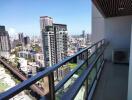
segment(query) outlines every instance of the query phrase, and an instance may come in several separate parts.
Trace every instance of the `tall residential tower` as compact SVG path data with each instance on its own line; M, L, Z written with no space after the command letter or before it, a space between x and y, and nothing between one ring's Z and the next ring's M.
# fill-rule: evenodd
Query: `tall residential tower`
M44 17L40 17L40 23L42 38L43 47L44 57L45 67L51 66L59 62L67 56L67 25L63 24L57 24L53 23L53 19L52 18L47 16L42 16Z
M20 42L23 43L24 39L23 33L18 33L18 37Z
M67 57L67 33L68 35L67 30L67 25L63 24L57 24L53 23L53 19L52 18L47 16L42 16L44 17L40 17L40 25L41 29L42 41L43 47L44 59L44 63L45 67L48 67L53 65L61 61L66 57ZM59 79L60 77L60 80L63 76L59 73L63 73L64 71L60 69L59 69L57 73L55 73L55 80L57 76Z
M0 26L0 56L3 56L7 58L9 57L9 55L11 48L10 44L9 35L7 31L5 30L5 26Z

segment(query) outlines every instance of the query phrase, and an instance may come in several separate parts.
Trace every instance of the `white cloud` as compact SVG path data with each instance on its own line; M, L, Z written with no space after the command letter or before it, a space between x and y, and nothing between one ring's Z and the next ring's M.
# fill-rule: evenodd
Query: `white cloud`
M12 35L16 33L16 30L13 28L8 28L8 33Z
M9 36L13 38L17 38L17 33L15 28L10 28L12 27L8 28L7 29L7 30L9 34Z

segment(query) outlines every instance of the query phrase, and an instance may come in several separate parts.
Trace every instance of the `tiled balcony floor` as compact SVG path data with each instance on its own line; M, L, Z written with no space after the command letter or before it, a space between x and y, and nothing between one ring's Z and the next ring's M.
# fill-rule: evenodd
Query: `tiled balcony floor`
M93 100L127 100L127 94L128 78L128 67L129 69L128 65L120 64L113 64L110 62L106 62L104 66L104 68L102 72L101 76L98 82L97 87L94 93Z

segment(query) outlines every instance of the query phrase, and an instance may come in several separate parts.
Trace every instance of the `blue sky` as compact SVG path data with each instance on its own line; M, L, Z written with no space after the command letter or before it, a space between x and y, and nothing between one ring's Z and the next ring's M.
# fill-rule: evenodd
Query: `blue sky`
M39 20L40 16L49 16L53 18L54 20L54 22L58 23L67 24L68 26L69 35L70 34L79 34L84 30L88 31L90 34L91 30L91 0L0 0L0 13L1 11L0 18L0 25L5 25L7 30L13 35L14 33L19 32L23 32L27 34L38 35L40 34L40 25Z

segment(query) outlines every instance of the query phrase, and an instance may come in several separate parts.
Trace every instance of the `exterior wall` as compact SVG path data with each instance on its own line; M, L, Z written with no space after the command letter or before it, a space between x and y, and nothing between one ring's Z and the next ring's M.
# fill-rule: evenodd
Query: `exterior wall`
M10 42L8 33L6 31L4 32L0 32L0 51L9 52L10 52L10 48L11 50L10 46Z
M51 66L63 60L67 55L67 33L68 35L67 30L67 25L63 24L57 24L53 23L53 19L52 18L47 16L42 16L44 17L40 17L40 23L42 38L43 49L44 57L44 66L47 67ZM66 74L67 70L68 69L69 69L68 65L66 70L66 68L64 69L60 69L59 67L58 71L55 71L54 74L54 78L55 80L63 78L64 77L62 76ZM63 73L63 75L61 74Z
M28 59L35 59L35 54L31 53L27 51L22 51L18 52L18 57Z
M67 29L67 25L63 24L54 24L56 23L53 24L54 28L54 32L56 36L55 40L56 38L56 52L57 56L56 54L57 62L57 63L61 61L66 57L67 57L67 36L68 34Z
M60 32L56 32L56 36L57 50L57 62L58 62L62 61L66 56L67 58L67 32L63 31L58 31Z
M93 4L92 11L92 42L95 42L101 40L99 39L105 38L110 43L108 47L107 48L105 55L105 57L109 60L111 60L112 56L112 50L117 49L124 49L130 51L129 70L129 74L128 91L128 100L132 100L132 94L131 96L132 90L132 76L131 78L132 74L132 25L131 27L132 23L132 16L124 16L118 17L104 18L100 15L98 11Z
M24 38L23 33L19 33L18 36L20 42L22 43L24 40Z
M37 53L36 55L35 53L35 60L37 64L41 67L44 67L44 54Z
M10 44L9 35L7 31L5 30L5 26L0 26L0 56L2 56L8 58L10 53L11 48Z
M132 16L115 17L109 18L103 18L102 14L101 16L100 14L96 7L93 4L92 11L92 42L96 42L104 38L109 41L110 44L109 45L106 51L106 58L109 60L113 59L112 58L112 50L115 49L127 49L129 51L130 46L131 26L132 20Z
M105 21L105 35L106 41L107 39L110 43L108 48L106 49L109 51L106 51L111 53L107 53L107 57L111 59L112 57L112 50L117 49L123 49L128 51L129 53L130 45L131 29L132 16L122 16L124 17L120 17L106 18Z
M95 6L96 5L92 5L92 32L91 39L92 43L96 42L104 38L104 35L105 31L104 33L105 26L104 19L102 15L100 13Z
M55 50L55 39L54 32L50 31L48 32L43 32L42 34L43 38L42 36L43 44L44 58L44 63L45 67L51 66L55 64L56 63Z
M45 26L52 26L53 22L53 19L51 17L45 16L41 16L40 19L40 24L41 32L44 28L45 30Z
M130 52L130 58L129 62L130 60L129 67L129 73L128 76L129 74L128 85L128 96L127 100L132 100L132 93L131 95L132 91L132 24L131 26L131 39Z

